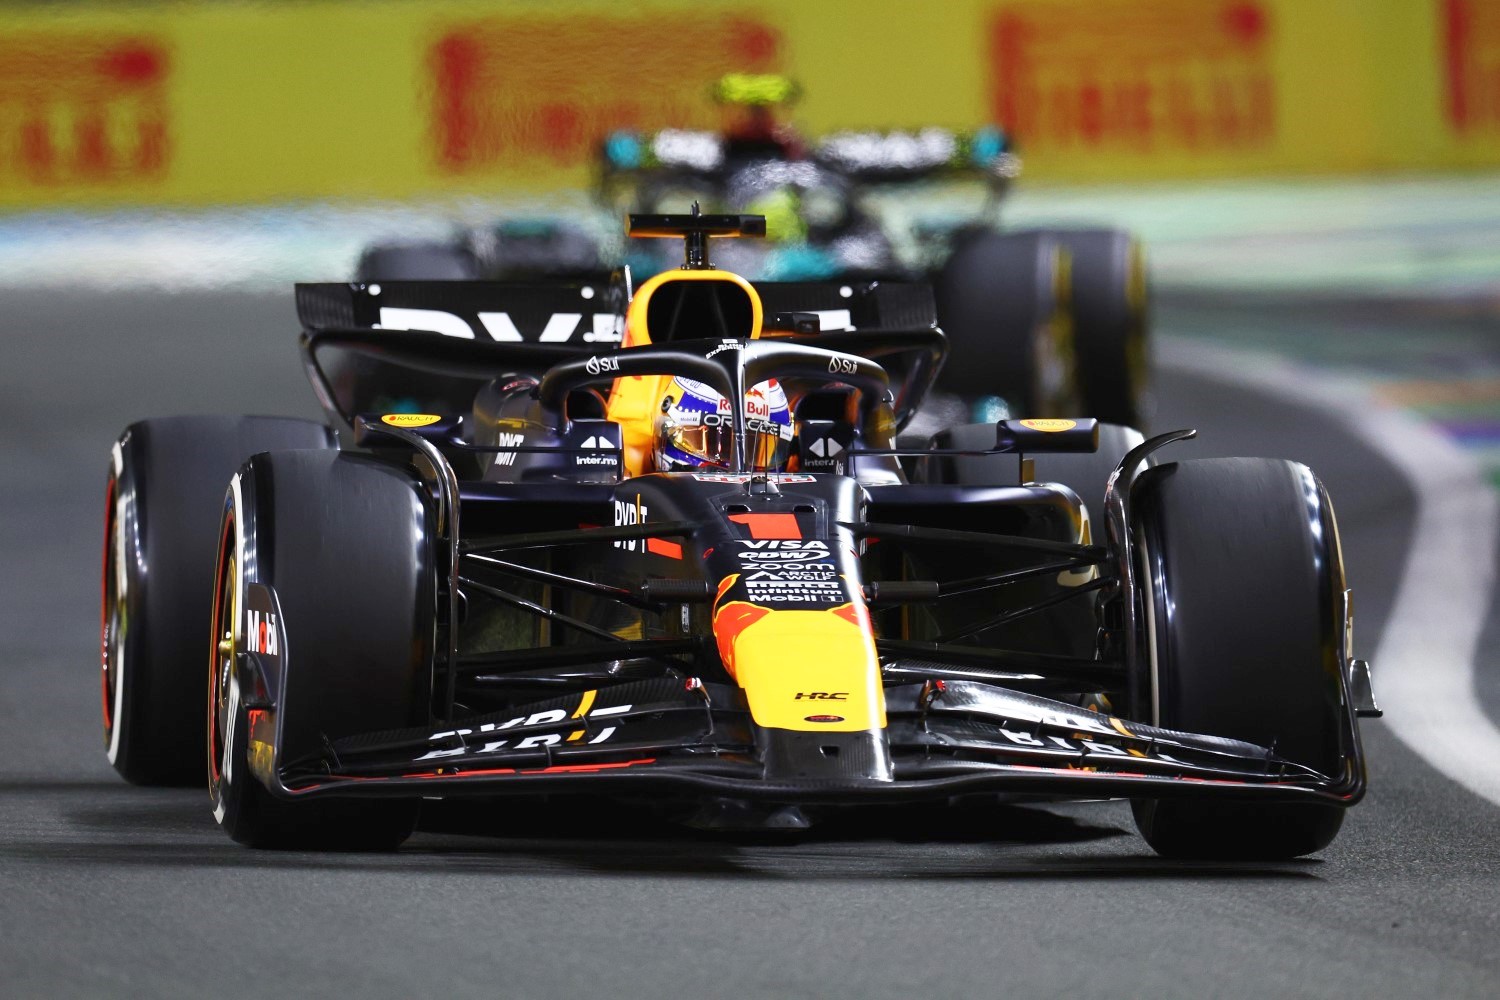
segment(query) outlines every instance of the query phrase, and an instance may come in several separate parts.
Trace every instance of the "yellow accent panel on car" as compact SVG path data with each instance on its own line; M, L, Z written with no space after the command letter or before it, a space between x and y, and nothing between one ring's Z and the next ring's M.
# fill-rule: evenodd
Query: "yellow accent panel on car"
M608 400L606 417L620 426L625 477L637 477L653 470L652 452L654 444L656 416L662 399L671 381L671 376L628 376L615 380Z
M746 693L754 720L759 726L798 731L849 732L886 728L886 717L879 663L866 615L860 614L864 627L836 611L769 610L741 630L731 641L734 676ZM809 722L810 716L841 717L838 722Z
M625 474L631 478L653 471L651 457L654 443L656 416L671 380L670 376L631 376L614 380L605 415L621 427ZM748 335L752 339L759 338L763 319L763 307L759 296L747 280L731 272L674 270L653 276L639 287L628 306L622 347L644 346L652 343L646 320L651 298L662 286L675 282L717 281L732 284L744 290L750 301L752 323Z
M394 413L382 415L381 420L388 425L399 427L421 427L430 425L438 422L442 419L440 415L432 414Z
M1042 432L1054 433L1074 429L1077 425L1077 421L1063 418L1029 418L1018 421L1021 425Z
M692 270L678 269L660 273L647 280L637 289L627 309L623 347L638 346L653 343L646 319L652 297L665 285L680 282L719 282L735 285L744 291L749 300L752 312L751 329L744 335L753 340L760 336L763 320L763 307L760 297L749 281L731 272L716 270Z

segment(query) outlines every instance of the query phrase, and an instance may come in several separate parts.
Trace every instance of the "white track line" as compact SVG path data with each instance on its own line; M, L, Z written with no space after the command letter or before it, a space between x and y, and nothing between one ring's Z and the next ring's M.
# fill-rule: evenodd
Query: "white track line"
M1371 661L1375 693L1390 729L1428 764L1477 795L1500 806L1500 732L1481 710L1476 694L1474 656L1492 603L1500 496L1485 481L1475 460L1425 422L1375 399L1367 383L1310 373L1283 358L1171 338L1160 352L1163 366L1247 386L1295 405L1320 408L1400 470L1416 497L1416 518L1405 567L1383 635Z

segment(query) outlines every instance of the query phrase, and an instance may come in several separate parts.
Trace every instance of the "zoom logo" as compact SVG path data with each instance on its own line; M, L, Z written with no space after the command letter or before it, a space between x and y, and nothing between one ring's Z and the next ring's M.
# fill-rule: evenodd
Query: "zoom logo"
M857 373L859 369L858 362L850 358L838 357L829 359L828 368L829 373L836 374L852 375Z
M585 365L586 371L593 376L606 372L617 372L619 368L618 359L610 357L594 356L588 359Z

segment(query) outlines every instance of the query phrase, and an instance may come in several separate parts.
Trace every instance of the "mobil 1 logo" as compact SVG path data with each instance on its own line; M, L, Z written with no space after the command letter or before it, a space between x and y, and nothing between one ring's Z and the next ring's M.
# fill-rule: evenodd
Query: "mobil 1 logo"
M840 576L833 569L780 568L753 567L742 577L750 604L836 605L846 603L851 599Z
M815 540L752 540L737 543L742 570L741 582L751 603L765 605L827 606L846 603L851 599L826 542Z
M259 584L250 584L246 586L243 649L273 661L279 661L284 647L284 630L277 600L269 588Z

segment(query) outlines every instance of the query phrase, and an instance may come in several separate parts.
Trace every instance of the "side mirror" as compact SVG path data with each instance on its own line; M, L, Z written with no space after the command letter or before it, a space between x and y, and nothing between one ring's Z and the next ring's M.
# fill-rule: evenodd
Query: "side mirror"
M996 425L997 430L996 447L1004 450L1027 453L1092 453L1098 450L1098 421L1093 418L1028 418L1000 420Z

